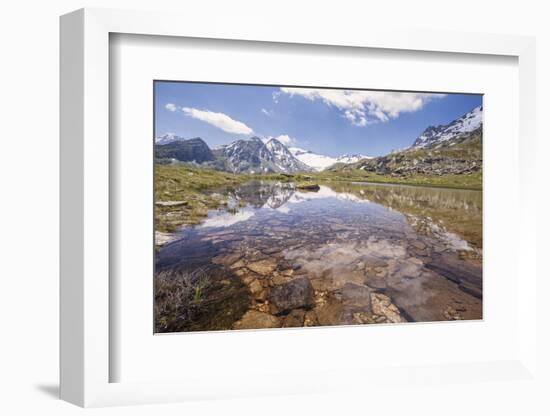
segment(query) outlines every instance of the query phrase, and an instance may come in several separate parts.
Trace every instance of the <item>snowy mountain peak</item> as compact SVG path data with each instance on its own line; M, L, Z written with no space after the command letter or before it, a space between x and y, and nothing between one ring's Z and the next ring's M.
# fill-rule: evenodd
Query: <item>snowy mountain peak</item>
M275 138L271 138L265 145L271 152L273 156L273 160L276 166L284 172L288 172L311 171L312 168L295 157L289 150L285 145Z
M434 126L429 126L414 142L410 148L421 148L430 147L474 131L482 125L483 115L483 106L479 106L457 119L446 125Z
M173 133L166 133L166 134L159 136L155 138L155 144L159 145L163 145L171 143L177 141L182 141L186 140L184 138Z
M298 172L311 171L312 169L295 158L281 142L275 139L265 141L256 136L248 139L241 139L215 149L215 151L225 158L227 162L228 169L234 172L259 173L277 172L280 173L293 173Z
M338 163L342 163L346 164L355 163L363 159L371 159L372 157L366 155L358 154L345 154L341 156L340 156L336 159Z
M362 159L369 159L372 157L358 154L348 155L344 155L337 157L332 157L315 153L298 147L290 147L289 151L299 160L317 171L321 171L337 163L342 163L347 164L354 163Z

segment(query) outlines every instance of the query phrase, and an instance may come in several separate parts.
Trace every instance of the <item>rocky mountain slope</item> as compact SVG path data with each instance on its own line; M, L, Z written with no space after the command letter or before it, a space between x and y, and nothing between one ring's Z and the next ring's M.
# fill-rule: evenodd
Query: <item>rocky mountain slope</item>
M286 146L276 139L273 138L266 142L266 147L270 150L273 155L274 161L277 167L281 169L281 171L287 173L302 172L313 171L313 168L304 163L294 156Z
M444 126L428 127L413 143L409 148L383 156L368 160L364 160L344 166L336 166L330 170L349 170L358 169L383 175L404 176L417 175L456 175L471 174L482 171L482 107L480 106L461 117Z
M430 126L413 142L411 148L415 149L426 148L431 148L445 144L450 145L449 141L454 140L462 136L467 136L482 127L483 111L482 106L478 106L461 117L446 125Z
M177 138L177 139L173 138L162 139L156 142L155 151L155 157L158 159L168 159L189 162L201 163L211 161L215 159L211 150L205 142L200 138L187 139Z
M227 145L223 145L211 150L201 138L188 139L172 134L166 134L155 139L155 154L157 159L164 162L176 161L200 163L206 167L237 173L290 173L322 171L333 165L356 163L361 160L370 159L370 157L359 154L351 154L338 157L332 157L314 153L297 147L287 147L280 141L274 138L263 140L258 137L237 140Z
M237 173L293 173L297 172L310 171L311 169L294 157L282 143L275 139L271 139L266 143L256 136L249 139L242 139L214 149L214 154L225 162L225 170Z

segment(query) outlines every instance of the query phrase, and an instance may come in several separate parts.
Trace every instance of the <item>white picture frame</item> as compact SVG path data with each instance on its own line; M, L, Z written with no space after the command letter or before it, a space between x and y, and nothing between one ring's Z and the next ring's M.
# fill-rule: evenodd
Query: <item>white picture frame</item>
M291 27L282 32L276 24L252 25L239 34L229 22L219 21L210 27L199 20L171 13L127 11L100 9L82 9L61 17L61 319L61 398L83 407L193 400L199 398L232 397L272 394L319 392L347 388L340 380L347 378L364 386L381 377L403 377L407 370L372 370L367 374L347 369L334 370L320 383L316 374L296 374L289 382L287 374L274 375L268 386L251 381L228 386L205 378L141 383L110 382L109 364L115 359L109 347L110 270L109 235L110 220L109 95L109 35L115 33L142 35L235 40L254 42L277 42L282 44L329 45L337 47L374 48L460 54L504 55L517 58L519 67L519 148L521 215L516 220L519 226L518 257L523 274L517 294L517 319L522 323L519 329L517 355L505 361L475 362L470 364L442 363L438 367L418 365L415 375L422 380L434 380L434 374L476 383L487 377L521 380L536 377L536 321L530 317L536 316L536 275L534 254L536 218L528 213L535 212L535 190L528 171L535 164L535 91L535 43L533 38L502 35L455 33L435 33L408 30L402 32L365 29L358 33L351 30L328 35L324 28L313 26L307 33Z

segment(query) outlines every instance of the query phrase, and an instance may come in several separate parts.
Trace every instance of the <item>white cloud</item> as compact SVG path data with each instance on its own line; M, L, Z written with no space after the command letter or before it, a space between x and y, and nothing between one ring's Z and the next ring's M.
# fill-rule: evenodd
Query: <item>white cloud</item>
M274 114L272 110L268 110L264 108L261 108L261 111L264 115L269 116L271 117Z
M377 91L342 90L326 89L294 88L282 87L280 91L291 96L300 96L311 101L320 100L326 104L337 108L343 112L343 117L347 119L351 124L358 126L365 126L372 123L383 122L398 118L401 113L414 112L423 108L425 104L434 99L444 97L446 94L412 93L408 93Z
M366 117L362 111L346 110L344 112L344 117L352 124L358 126L365 126L368 124L373 124L371 123L373 122L369 123Z
M253 133L253 130L245 124L239 121L235 120L223 113L209 111L186 107L182 107L181 111L188 116L201 120L229 133L235 134L248 135Z
M177 111L178 107L175 104L171 103L167 103L165 106L165 108L169 111L173 112Z

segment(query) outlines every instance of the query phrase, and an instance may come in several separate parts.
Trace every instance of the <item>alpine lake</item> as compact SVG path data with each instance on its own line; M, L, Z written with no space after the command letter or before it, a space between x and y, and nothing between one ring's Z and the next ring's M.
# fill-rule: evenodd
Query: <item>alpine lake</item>
M170 240L155 251L155 332L172 332L417 322L482 319L482 191L415 186L346 182L321 183L312 189L300 189L295 184L272 181L250 181L243 184L213 189L211 193L225 196L229 203L221 209L211 210L199 224L184 226L170 236Z

